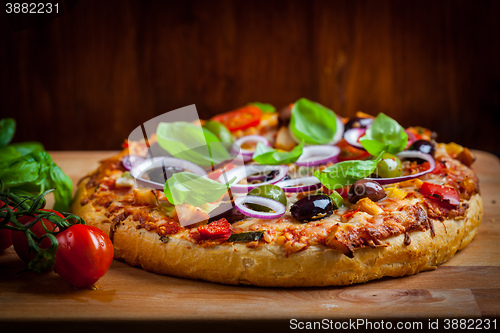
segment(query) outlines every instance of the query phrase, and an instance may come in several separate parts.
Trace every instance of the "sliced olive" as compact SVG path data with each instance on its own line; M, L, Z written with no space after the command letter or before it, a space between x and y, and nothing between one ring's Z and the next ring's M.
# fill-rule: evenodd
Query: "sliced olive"
M377 169L376 167L375 173L378 177L385 178L390 178L397 177L401 176L402 170L401 160L396 156L392 154L388 153L384 153L381 161L377 165Z
M233 139L231 134L229 130L222 124L220 122L214 121L208 121L203 125L203 129L204 128L215 134L223 143L233 143Z
M254 188L247 194L267 198L278 201L286 206L287 204L287 199L285 194L282 188L276 185L272 184L267 184ZM268 212L272 210L261 205L253 204L247 204L250 208L259 211Z
M351 203L355 203L363 198L368 198L375 202L380 200L386 197L386 193L382 187L378 182L364 179L355 182L350 188L348 194L348 199Z
M373 120L372 118L368 118L354 117L355 118L351 118L345 125L345 131L346 131L353 128L366 128L370 126L373 122Z
M279 174L280 170L274 170L270 172L266 175L264 181L269 181L273 179ZM287 180L291 178L289 175L287 175L281 180Z
M411 145L409 149L418 151L429 154L433 156L434 156L435 149L435 145L433 142L425 140L417 140Z
M334 206L332 200L326 195L318 195L308 196L299 200L291 207L290 212L294 218L301 222L306 222L315 220L319 220L327 217L331 215L334 210Z

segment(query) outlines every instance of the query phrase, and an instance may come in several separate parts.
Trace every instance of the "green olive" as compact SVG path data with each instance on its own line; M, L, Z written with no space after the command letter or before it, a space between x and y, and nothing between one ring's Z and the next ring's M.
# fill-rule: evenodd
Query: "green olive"
M258 196L275 200L281 203L286 206L287 204L287 199L285 194L283 190L279 186L271 184L267 184L255 188L250 191L248 195ZM247 204L252 209L259 211L268 212L272 210L261 205L253 204Z
M401 176L402 170L401 160L396 156L392 154L388 153L384 153L381 160L378 164L374 174L382 178L390 178L397 177Z
M224 125L219 122L215 121L208 121L203 125L203 129L204 128L215 134L221 141L221 142L226 143L232 144L233 143L233 139L231 133Z

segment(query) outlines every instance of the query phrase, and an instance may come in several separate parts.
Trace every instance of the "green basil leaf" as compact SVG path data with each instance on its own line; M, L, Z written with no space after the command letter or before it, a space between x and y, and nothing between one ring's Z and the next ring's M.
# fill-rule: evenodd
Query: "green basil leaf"
M304 146L304 142L302 142L296 146L289 152L276 150L263 144L258 142L256 149L252 157L254 161L260 164L271 165L288 164L293 163L302 155Z
M174 157L187 160L204 167L213 166L231 158L223 143L210 131L186 122L174 122L172 123L159 123L157 130L157 137L159 145Z
M187 172L180 172L172 175L166 182L164 188L164 192L169 202L175 205L186 203L196 206L200 206L204 204L213 202L219 199L228 190L228 186L206 177Z
M296 138L309 144L326 144L332 141L336 132L337 126L337 118L335 113L331 110L319 104L304 98L300 98L293 106L290 124L290 128L293 134Z
M383 152L381 152L378 157L372 160L358 160L344 161L333 165L321 171L317 170L315 171L315 175L324 186L331 190L337 189L347 185L353 184L355 181L366 178L373 173L377 165L382 159Z
M2 148L6 146L13 138L15 133L16 127L16 123L14 119L12 118L3 118L5 119L0 119L0 148Z
M376 156L381 152L384 151L394 154L396 154L404 150L408 140L408 136L401 125L393 119L382 113L380 113L376 118L371 126L367 130L364 136L360 140L360 142L363 146L371 155Z
M261 109L263 113L273 113L277 110L276 109L273 105L265 103L255 102L251 103L247 104L249 105L252 105L257 107Z
M51 162L49 174L50 175L48 187L51 188L55 188L54 195L55 201L54 206L54 210L63 211L68 211L71 203L73 189L72 185L72 181L70 177L65 174L59 166L58 166L53 162Z
M40 152L45 150L42 144L38 142L24 142L22 143L16 143L8 145L0 149L0 161L2 161L0 165L8 161L15 159L33 152Z
M333 191L329 196L331 200L332 198L333 203L335 204L336 208L337 209L345 205L344 203L344 199L343 198L337 191L333 190Z

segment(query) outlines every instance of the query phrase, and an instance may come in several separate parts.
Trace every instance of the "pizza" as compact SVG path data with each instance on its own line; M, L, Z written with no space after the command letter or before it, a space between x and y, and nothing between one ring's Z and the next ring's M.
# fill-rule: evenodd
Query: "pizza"
M89 224L103 230L113 242L115 258L154 273L226 284L276 287L337 286L364 282L385 277L398 277L434 269L449 259L472 240L480 224L483 211L477 176L471 167L475 159L470 150L455 143L438 143L434 132L418 126L404 128L393 119L383 114L375 116L359 112L352 118L343 118L323 106L304 98L277 112L262 103L255 103L205 121L159 124L156 133L142 140L128 140L120 153L101 162L98 168L81 179L71 209ZM208 153L180 148L199 134L217 148L208 149Z

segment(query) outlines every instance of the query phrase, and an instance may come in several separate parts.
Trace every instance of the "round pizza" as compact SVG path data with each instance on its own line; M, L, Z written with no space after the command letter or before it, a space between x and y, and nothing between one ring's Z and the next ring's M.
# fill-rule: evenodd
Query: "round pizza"
M333 286L365 282L387 276L397 277L434 269L467 245L473 238L481 221L483 211L477 176L471 168L475 158L469 149L454 143L437 143L435 133L423 127L402 127L397 121L382 113L375 116L359 112L351 119L341 117L322 105L303 98L277 112L269 104L253 103L205 121L190 119L156 123L151 134L142 126L143 138L128 139L119 154L101 162L99 168L81 179L71 209L89 224L103 230L113 242L115 258L155 273L227 284L240 284L271 287Z

